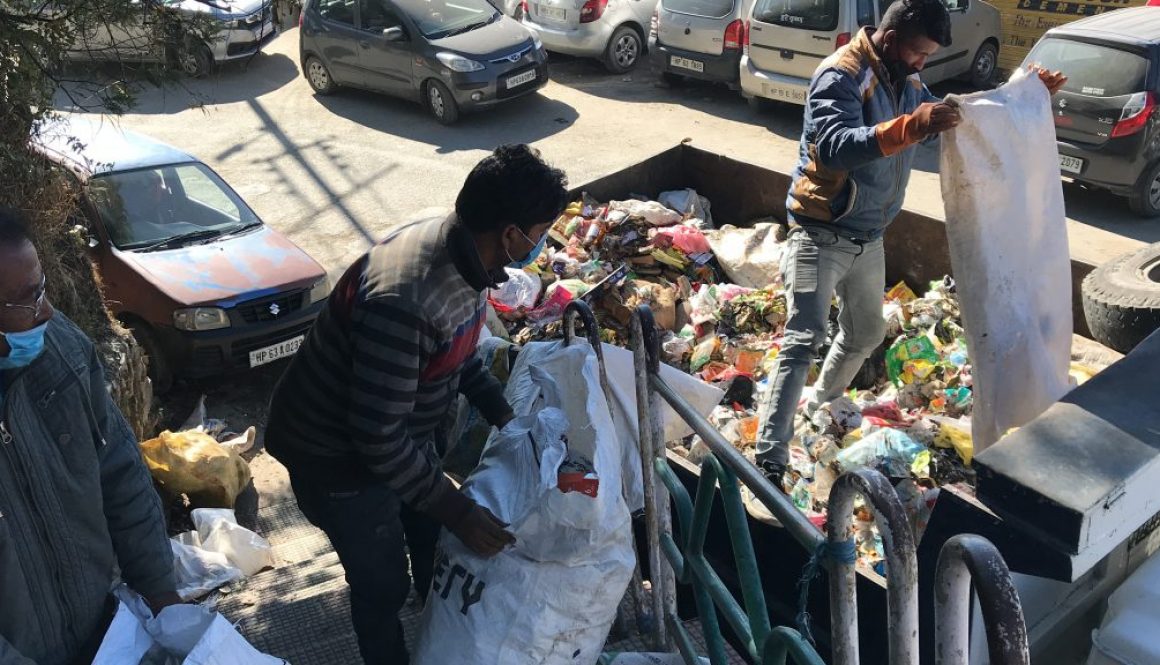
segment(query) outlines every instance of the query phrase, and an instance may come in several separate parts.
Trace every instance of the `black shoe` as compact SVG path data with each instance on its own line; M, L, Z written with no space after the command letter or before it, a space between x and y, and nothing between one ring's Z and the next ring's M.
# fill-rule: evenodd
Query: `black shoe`
M785 466L778 463L767 460L758 460L758 467L766 478L780 491L784 493L783 481L785 472Z

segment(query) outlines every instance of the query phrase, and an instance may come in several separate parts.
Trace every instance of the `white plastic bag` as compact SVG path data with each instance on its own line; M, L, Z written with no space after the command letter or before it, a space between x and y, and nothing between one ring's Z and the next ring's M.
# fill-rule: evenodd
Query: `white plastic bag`
M542 285L540 277L525 270L507 267L505 271L509 279L499 286L501 287L489 291L489 299L499 303L508 308L514 310L521 308L532 309L537 304L542 289Z
M974 445L977 453L997 441L1008 429L1028 423L1069 390L1068 375L1072 329L1071 278L1066 221L1049 93L1039 80L1020 71L1003 87L958 98L963 122L942 137L940 173L951 256L974 374L975 403L972 416Z
M197 600L223 585L245 578L244 573L230 562L224 554L203 549L200 545L200 538L197 532L187 532L170 539L171 548L173 553L178 595L185 601Z
M119 602L118 609L91 665L135 665L142 662L170 665L285 665L284 660L263 654L250 645L222 615L197 605L175 605L166 607L155 618L141 597L121 585L115 592Z
M623 652L614 654L606 654L601 660L600 665L685 665L685 661L682 655L678 653L657 653ZM702 657L697 660L703 665L710 665L710 661L706 658Z
M233 566L239 569L248 578L265 568L273 566L274 562L272 550L269 542L257 534L237 524L234 511L229 509L196 509L191 512L191 518L197 528L202 549L223 554Z
M518 417L491 437L480 464L463 486L463 492L510 524L517 543L489 560L477 556L446 530L441 536L431 591L421 619L415 662L421 665L592 665L598 658L635 566L630 513L622 495L622 445L599 383L595 356L587 345L540 344L529 354L521 353L505 392ZM600 482L595 498L578 492L561 493L556 474L566 455L589 458Z

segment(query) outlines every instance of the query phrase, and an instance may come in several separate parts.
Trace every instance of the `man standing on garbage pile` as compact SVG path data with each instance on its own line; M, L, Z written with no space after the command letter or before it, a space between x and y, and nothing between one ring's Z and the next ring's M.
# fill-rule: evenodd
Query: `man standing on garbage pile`
M119 567L122 580L145 597L154 611L181 602L175 591L174 566L161 505L139 451L135 436L108 394L105 374L92 343L68 318L55 311L45 294L45 277L22 216L10 209L0 209L0 665L64 665L90 663L118 606L110 593Z
M886 328L881 312L886 277L882 237L886 227L900 212L916 146L959 124L959 110L933 96L918 77L928 58L951 43L950 16L942 0L898 0L888 7L878 28L862 28L853 41L825 59L813 76L807 100L798 160L787 199L790 245L782 261L789 317L771 389L763 406L763 423L756 447L757 463L769 478L781 488L794 430L794 420L811 365L825 339L831 302L835 292L839 299L839 332L824 362L807 412L843 393L866 359L882 343ZM1053 95L1067 80L1060 73L1036 70Z
M268 450L288 468L298 505L309 520L327 533L344 567L351 592L352 618L363 660L370 665L409 663L398 615L411 588L404 546L408 547L416 591L425 597L431 580L435 542L440 524L481 556L493 556L515 541L505 524L457 490L441 471L439 457L446 442L436 440L458 392L463 393L492 426L501 427L514 417L498 383L475 353L487 306L485 291L506 280L505 266L526 267L542 252L550 226L567 205L566 177L526 145L502 146L472 169L458 195L452 216L404 225L358 260L338 282L326 307L274 392L266 440Z

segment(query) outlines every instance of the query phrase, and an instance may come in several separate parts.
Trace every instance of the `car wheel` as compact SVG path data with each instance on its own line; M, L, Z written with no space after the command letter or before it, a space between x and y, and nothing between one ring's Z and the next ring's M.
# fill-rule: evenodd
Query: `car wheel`
M130 331L146 357L148 368L147 373L152 385L154 395L159 396L163 395L171 389L173 384L173 374L169 360L164 354L156 336L147 324L135 323L128 326Z
M973 61L970 72L970 83L977 88L987 88L992 84L998 65L998 49L993 43L987 42L980 46Z
M209 74L213 64L213 56L209 49L204 43L194 42L187 45L178 56L178 65L185 75L192 78L202 78Z
M450 91L442 82L432 79L426 84L424 98L428 111L441 123L445 125L452 125L458 121L460 113L458 105Z
M1128 198L1130 208L1138 216L1151 218L1160 217L1160 161L1145 171L1141 176Z
M304 65L304 73L307 80L314 92L319 95L328 95L333 93L338 87L325 64L317 56L309 56Z
M606 68L612 73L621 74L632 70L639 62L643 48L640 36L634 29L628 26L622 26L615 31L606 48L604 60Z
M1154 331L1160 328L1160 242L1123 255L1099 267L1085 277L1082 286L1082 300L1085 317L1093 339L1106 346L1122 353L1127 353Z

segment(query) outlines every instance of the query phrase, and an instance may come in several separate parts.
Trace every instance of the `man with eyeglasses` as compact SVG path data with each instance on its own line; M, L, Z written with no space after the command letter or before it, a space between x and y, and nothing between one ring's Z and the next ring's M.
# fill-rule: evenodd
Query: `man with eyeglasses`
M120 569L120 578L148 600L154 611L180 601L175 592L174 568L161 505L139 452L136 438L108 394L104 372L91 341L68 319L53 309L45 294L45 278L36 252L22 219L15 211L0 208L0 665L67 665L92 662L116 605L110 593Z
M501 427L513 417L500 385L475 353L486 310L485 291L506 280L505 266L526 267L541 253L549 227L568 204L564 173L547 165L528 145L502 146L471 170L458 196L452 216L402 226L357 261L338 282L317 322L275 390L265 439L267 450L286 466L302 514L327 534L344 567L350 588L352 618L363 660L370 665L406 665L409 661L398 616L414 579L415 589L424 597L431 582L436 537L441 524L480 556L493 556L515 540L504 523L456 489L442 473L439 458L447 442L436 441L459 392L493 425Z

